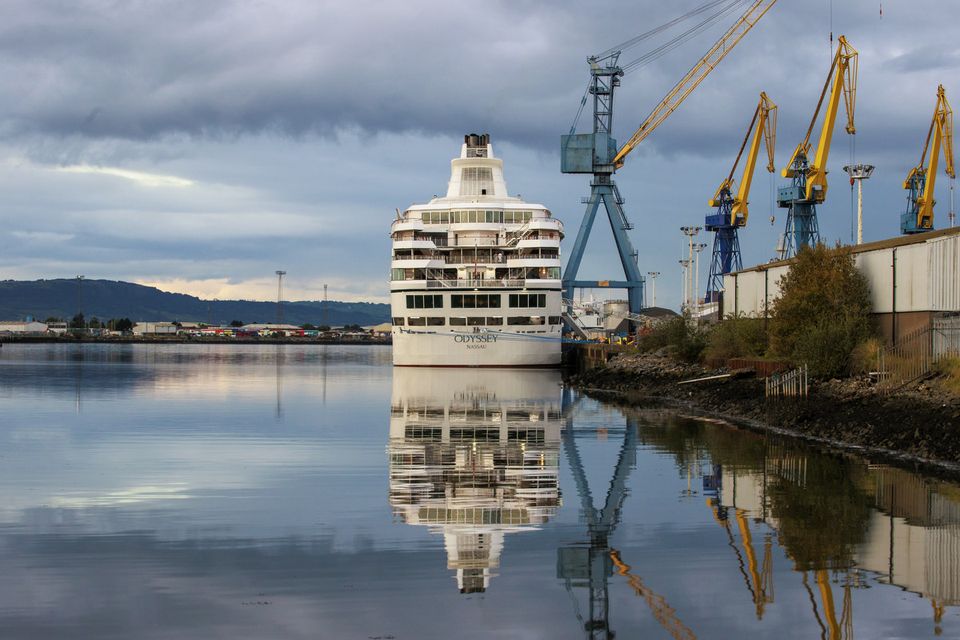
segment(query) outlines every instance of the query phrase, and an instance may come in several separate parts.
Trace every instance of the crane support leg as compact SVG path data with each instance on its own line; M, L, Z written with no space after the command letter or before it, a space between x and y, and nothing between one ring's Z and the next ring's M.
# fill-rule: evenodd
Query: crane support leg
M707 287L706 302L717 302L724 289L723 276L742 269L742 262L737 227L730 225L722 225L714 228L715 232L710 270Z
M615 184L606 173L594 176L591 186L591 194L588 200L583 220L563 276L563 283L566 299L574 299L574 290L577 286L577 275L599 206L603 204L609 221L626 280L624 284L628 292L630 313L639 313L644 306L643 295L643 280L637 262L637 253L634 249L627 233L631 227L622 208L623 201Z
M788 209L785 234L785 253L782 257L787 258L795 256L801 248L814 246L820 242L816 207L813 203L793 202Z

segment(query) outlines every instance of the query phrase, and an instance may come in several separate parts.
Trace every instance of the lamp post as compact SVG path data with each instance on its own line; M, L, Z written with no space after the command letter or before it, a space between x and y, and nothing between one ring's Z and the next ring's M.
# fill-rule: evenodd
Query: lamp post
M277 310L277 323L281 325L283 321L282 298L282 282L283 278L286 274L286 271L278 270L274 272L278 278Z
M652 301L650 306L655 308L656 304L656 279L660 274L660 272L651 271L646 273L651 278L652 292Z
M704 243L698 243L694 245L695 257L695 291L694 295L696 315L699 317L699 312L701 301L699 294L699 255L708 245Z
M863 243L862 193L862 182L870 177L875 168L873 165L858 163L859 164L843 166L843 170L849 174L851 182L851 186L856 181L858 194L857 201L857 221L856 244L859 245Z

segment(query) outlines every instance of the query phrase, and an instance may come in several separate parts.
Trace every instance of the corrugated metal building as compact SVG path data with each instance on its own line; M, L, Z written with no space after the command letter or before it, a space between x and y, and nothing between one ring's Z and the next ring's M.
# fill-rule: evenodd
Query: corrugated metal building
M960 312L960 227L885 240L851 247L857 266L866 277L870 286L874 312L883 335L889 340L900 337L920 327L929 325L933 318L945 312ZM768 317L774 301L780 294L779 280L789 271L792 259L761 265L725 276L722 314L743 314L753 317Z

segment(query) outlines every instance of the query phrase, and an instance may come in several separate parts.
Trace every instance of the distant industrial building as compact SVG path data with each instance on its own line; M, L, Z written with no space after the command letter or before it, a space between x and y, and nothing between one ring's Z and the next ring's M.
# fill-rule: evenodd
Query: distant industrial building
M31 321L0 321L0 333L23 334L44 334L48 332L48 327L46 323Z
M933 319L946 313L960 312L960 227L900 237L850 247L857 267L866 278L870 286L873 310L882 334L887 340L894 341L921 327L930 325ZM723 314L743 314L750 317L769 317L774 301L780 296L780 281L793 263L793 259L760 265L724 276Z
M132 329L133 334L138 336L147 335L176 335L179 328L176 323L168 322L137 322Z

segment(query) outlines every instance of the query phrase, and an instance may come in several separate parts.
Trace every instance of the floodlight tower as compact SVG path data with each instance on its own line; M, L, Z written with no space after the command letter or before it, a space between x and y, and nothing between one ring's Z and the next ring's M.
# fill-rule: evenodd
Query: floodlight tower
M856 244L859 245L863 243L863 235L862 182L870 177L875 168L873 165L858 163L859 164L843 166L843 170L850 175L851 183L856 182L857 186L857 221Z
M278 278L277 309L277 323L282 325L283 321L282 296L282 281L287 272L282 270L274 271Z
M694 299L697 311L699 311L701 300L699 293L699 255L708 245L704 243L698 243L694 245L695 257L695 288Z
M650 307L656 307L656 278L660 275L660 272L650 271L646 273L649 277L651 282L652 288L651 302Z

